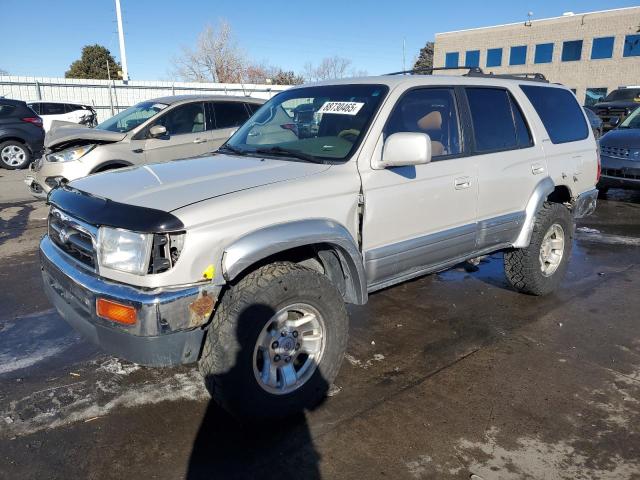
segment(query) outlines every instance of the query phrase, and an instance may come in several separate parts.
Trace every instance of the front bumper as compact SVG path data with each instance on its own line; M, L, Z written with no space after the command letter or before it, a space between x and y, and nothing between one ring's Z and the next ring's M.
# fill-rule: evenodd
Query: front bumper
M574 203L572 211L573 215L576 219L585 217L592 214L595 210L597 205L598 189L593 189L579 194Z
M90 173L90 167L85 163L78 160L71 162L48 162L43 156L31 164L25 181L32 195L40 199L46 199L51 189L57 187L62 182L66 182L86 176Z
M640 189L640 161L634 160L611 157L602 155L601 159L602 165L602 174L597 187L604 188L619 188Z
M220 288L209 284L189 286L177 289L164 289L146 290L105 280L76 264L63 253L45 235L40 244L40 254L45 293L63 318L83 335L109 353L136 363L149 366L165 366L192 363L198 360L205 333L204 325L210 316ZM97 298L104 298L135 307L137 311L137 323L131 326L121 325L96 316L96 302ZM211 309L203 308L202 297L210 297L204 304L210 305Z

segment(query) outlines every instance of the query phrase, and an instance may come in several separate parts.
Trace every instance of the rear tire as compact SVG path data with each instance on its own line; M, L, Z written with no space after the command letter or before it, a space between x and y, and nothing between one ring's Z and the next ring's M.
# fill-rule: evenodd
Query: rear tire
M10 140L5 142L0 143L0 164L3 168L11 170L20 169L27 167L31 160L31 153L25 144L15 140Z
M278 262L261 267L250 273L225 293L215 314L206 338L199 367L209 391L216 402L237 417L253 420L285 417L316 406L324 397L339 370L347 346L348 328L348 317L342 296L325 275L296 264L285 262Z
M545 203L537 214L529 246L504 253L505 274L512 287L520 292L535 295L545 295L555 290L565 276L572 250L574 226L570 211L563 204L553 203Z

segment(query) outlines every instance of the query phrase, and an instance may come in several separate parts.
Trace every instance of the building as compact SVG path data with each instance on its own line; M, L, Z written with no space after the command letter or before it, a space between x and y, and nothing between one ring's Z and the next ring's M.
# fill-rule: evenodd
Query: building
M499 74L537 72L544 74L550 81L564 84L573 90L579 101L590 106L620 86L640 85L640 6L577 14L569 12L558 17L441 33L435 35L434 67L446 67L462 66L481 67L484 71Z

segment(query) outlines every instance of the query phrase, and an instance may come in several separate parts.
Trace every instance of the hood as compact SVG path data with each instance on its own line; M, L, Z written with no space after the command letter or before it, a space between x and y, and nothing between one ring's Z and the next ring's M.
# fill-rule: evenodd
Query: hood
M639 106L640 106L637 102L631 101L611 101L607 102L600 102L594 105L594 109L607 108L619 109L623 108L633 110Z
M603 146L608 147L619 147L633 149L640 149L640 129L636 128L617 128L610 131L601 138L599 142L601 147Z
M327 170L331 165L292 161L216 154L212 156L199 157L156 164L125 168L89 176L73 181L69 185L74 188L92 195L122 203L161 210L169 212L194 203L240 191L315 174Z
M64 125L54 129L48 133L45 142L46 149L58 150L67 146L91 143L101 143L99 144L119 142L126 137L127 133L109 131L77 126L68 126Z

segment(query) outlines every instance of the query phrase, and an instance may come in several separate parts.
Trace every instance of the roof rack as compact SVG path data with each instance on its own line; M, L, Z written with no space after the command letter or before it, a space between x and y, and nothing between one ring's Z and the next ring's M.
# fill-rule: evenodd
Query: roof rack
M469 70L463 76L480 78L485 77L504 79L525 80L549 83L544 75L536 72L530 73L496 74L492 72L486 73L479 67L472 67L458 66L456 67L428 67L385 74L388 75L418 74L431 75L434 71L453 70Z

